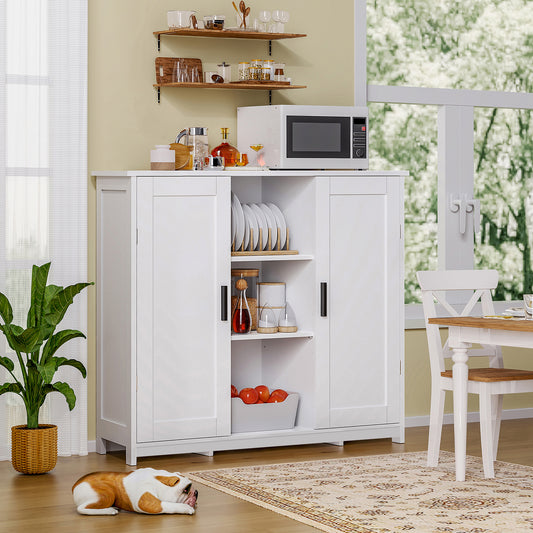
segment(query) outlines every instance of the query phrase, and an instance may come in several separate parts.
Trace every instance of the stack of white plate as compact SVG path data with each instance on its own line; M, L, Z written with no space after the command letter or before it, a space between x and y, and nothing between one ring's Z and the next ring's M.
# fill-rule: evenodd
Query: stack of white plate
M278 227L280 238L279 248L283 249L286 243L287 227L284 215L278 207L272 203L256 203L242 204L233 192L231 208L232 213L231 226L231 242L235 244L235 250L239 251L243 245L246 252L250 246L251 250L262 251L268 249L268 230L271 229L271 249L274 250L278 248L277 237L278 239ZM259 230L262 229L262 243L259 242ZM250 244L250 237L253 232L253 242Z

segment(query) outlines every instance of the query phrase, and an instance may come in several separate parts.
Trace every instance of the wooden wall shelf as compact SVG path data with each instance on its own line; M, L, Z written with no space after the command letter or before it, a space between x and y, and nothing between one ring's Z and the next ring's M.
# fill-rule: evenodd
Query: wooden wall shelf
M154 84L154 87L158 88L165 87L199 88L222 89L236 89L259 90L274 90L297 89L302 89L308 87L303 85L294 85L270 83L263 83L263 84L239 82L220 83L188 82L174 82L176 83Z
M227 30L214 30L202 29L182 28L184 29L179 29L156 31L152 33L159 39L161 35L166 35L204 37L229 38L253 39L259 40L273 40L288 39L306 37L308 34L288 33L275 33L251 31Z

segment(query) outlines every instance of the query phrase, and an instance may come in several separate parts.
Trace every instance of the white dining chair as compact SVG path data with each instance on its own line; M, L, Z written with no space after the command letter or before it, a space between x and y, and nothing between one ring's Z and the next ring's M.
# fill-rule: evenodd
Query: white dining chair
M471 316L476 304L480 301L482 311L476 310L476 316L495 315L491 294L498 284L498 272L494 270L449 270L447 271L421 271L416 273L421 289L430 360L431 376L431 397L430 422L427 463L429 467L438 465L444 409L445 391L453 391L452 370L445 370L445 359L452 357L453 353L448 347L448 340L443 345L438 325L428 323L429 318L448 316ZM501 350L499 346L482 345L481 348L468 348L468 357L483 356L489 357L489 368L468 369L468 393L479 394L481 442L484 472L486 478L494 478L494 468L493 463L497 455L503 398L503 394L523 392L533 392L533 371L529 371L504 368ZM469 291L470 297L467 303L459 311L447 301L446 296L452 291Z

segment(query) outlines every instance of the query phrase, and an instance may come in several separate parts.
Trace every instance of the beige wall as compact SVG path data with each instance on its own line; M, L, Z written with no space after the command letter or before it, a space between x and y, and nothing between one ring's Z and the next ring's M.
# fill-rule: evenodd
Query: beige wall
M188 2L181 0L89 0L89 144L88 165L90 171L101 170L149 169L149 152L153 145L171 142L182 128L193 126L208 126L211 149L220 142L220 127L229 127L235 143L236 107L243 105L264 105L268 103L268 93L260 91L173 89L162 90L161 104L157 104L156 92L152 85L155 81L154 59L158 56L201 57L205 69L210 70L223 60L235 66L239 61L268 57L268 42L247 40L163 37L161 50L158 54L153 31L165 29L167 10L196 8L199 17L208 14L223 14L233 23L233 9L229 0L192 0ZM307 38L273 42L272 58L286 63L286 74L297 84L307 85L308 89L273 92L273 103L306 104L353 105L353 0L335 0L335 11L324 12L324 4L315 0L283 0L282 7L290 12L292 18L285 29L290 32L307 33ZM424 332L410 331L406 335L406 416L428 414L429 394L428 367ZM89 294L88 354L89 420L88 435L91 440L95 438L95 290ZM89 279L95 280L95 186L92 177L89 182ZM264 0L250 2L252 18L258 10L277 7ZM523 400L515 398L505 404L507 408L524 405Z

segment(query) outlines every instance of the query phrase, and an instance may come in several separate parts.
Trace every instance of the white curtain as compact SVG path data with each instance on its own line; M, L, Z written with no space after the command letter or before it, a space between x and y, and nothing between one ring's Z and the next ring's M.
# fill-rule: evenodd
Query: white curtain
M25 327L29 298L32 265L52 261L49 282L63 286L87 280L87 228L87 0L0 0L0 290L8 296L15 310L15 323ZM70 412L63 396L58 393L49 394L40 414L40 423L58 424L58 455L87 454L87 385L80 373L72 367L62 367L56 375L57 381L67 381L74 390L77 398L76 407ZM10 459L10 429L12 425L26 423L24 407L18 397L10 393L0 396L0 459ZM87 332L87 295L85 290L75 299L59 329L72 328ZM59 354L80 360L86 365L87 357L86 339L76 339L65 344ZM5 338L0 334L0 355L10 354ZM0 367L0 384L10 380L6 371Z

